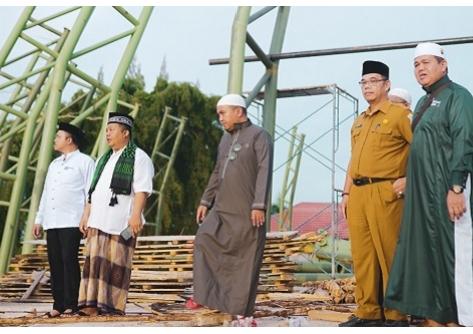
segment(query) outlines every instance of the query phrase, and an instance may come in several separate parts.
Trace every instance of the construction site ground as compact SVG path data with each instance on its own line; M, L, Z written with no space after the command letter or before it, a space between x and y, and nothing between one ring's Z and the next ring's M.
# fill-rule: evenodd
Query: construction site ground
M52 300L50 276L45 242L37 243L33 252L29 254L19 254L12 259L7 273L0 277L0 326L196 326L231 326L231 316L217 311L204 308L189 310L185 308L185 302L193 293L193 246L194 236L152 236L138 238L139 243L135 249L131 279L125 316L69 317L45 318L44 314L52 309ZM313 253L317 244L323 242L327 236L310 233L300 235L297 231L268 233L260 275L254 315L259 327L269 326L274 327L335 326L340 322L347 320L354 310L354 291L356 283L353 277L315 281L297 281L295 271L299 266L289 258L293 255L308 256ZM79 259L82 266L85 259L84 248L81 247Z
M185 309L184 305L180 305L181 310L175 307L173 314L159 314L151 309L151 303L127 303L126 316L109 316L81 317L77 316L53 318L44 318L44 314L52 309L52 303L13 302L0 302L0 326L19 326L36 327L40 326L93 327L99 326L114 327L140 326L147 327L184 327L207 326L231 326L230 317L207 309L200 309L191 311ZM336 327L340 321L314 320L309 316L271 316L256 317L258 327Z

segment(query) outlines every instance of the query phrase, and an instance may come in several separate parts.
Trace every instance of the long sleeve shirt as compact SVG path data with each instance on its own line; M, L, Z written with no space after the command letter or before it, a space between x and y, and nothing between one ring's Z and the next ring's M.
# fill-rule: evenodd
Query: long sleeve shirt
M35 220L35 224L41 224L45 230L57 228L79 227L80 221L86 201L88 188L91 181L94 169L94 163L93 159L77 150L68 154L62 155L51 162L49 166L38 211Z
M267 200L271 184L273 147L271 138L265 130L248 121L237 126L235 130L230 133L226 132L223 136L219 145L217 161L201 200L200 204L209 207L215 207L216 211L241 214L248 216L250 211L255 209L266 210Z

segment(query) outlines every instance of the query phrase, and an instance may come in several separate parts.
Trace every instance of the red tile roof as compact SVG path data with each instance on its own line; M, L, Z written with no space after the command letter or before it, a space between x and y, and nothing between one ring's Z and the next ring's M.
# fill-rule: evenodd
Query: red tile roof
M326 230L331 235L332 206L331 203L302 202L297 204L293 208L293 217L292 230L296 230L302 233L309 232L316 232L320 230ZM339 205L338 212L338 233L341 239L348 239L349 237L347 224L343 217L341 210ZM278 231L279 227L277 222L279 214L274 214L271 219L271 231Z

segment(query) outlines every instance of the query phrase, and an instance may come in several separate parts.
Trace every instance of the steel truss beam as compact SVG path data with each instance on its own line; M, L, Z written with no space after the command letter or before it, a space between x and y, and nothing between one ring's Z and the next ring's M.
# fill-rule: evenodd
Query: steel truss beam
M13 86L13 92L6 103L0 103L0 146L1 150L0 163L0 182L14 182L9 202L1 201L9 204L0 249L0 274L5 272L16 244L17 236L20 226L20 213L28 207L28 213L24 230L24 241L32 238L31 232L38 206L48 166L51 160L53 141L56 130L56 124L62 113L66 112L71 105L81 104L80 112L71 122L77 125L107 106L102 124L106 124L107 113L116 111L118 104L130 109L134 115L138 112L138 106L119 101L119 93L124 79L152 12L153 7L143 7L139 17L135 17L122 7L114 7L117 13L133 26L132 28L79 50L75 50L83 32L94 12L94 7L71 7L42 18L33 18L35 7L25 8L0 51L0 72L7 75L7 79L0 83L0 91ZM128 40L110 87L104 84L78 67L73 60L102 48L124 38ZM68 84L74 84L84 88L88 91L65 107L61 106L62 93ZM76 16L70 28L65 28L62 33L50 25L50 21L68 14ZM5 68L29 57L31 60L21 75L8 77ZM18 56L8 58L19 39L26 41L33 49ZM46 43L37 41L27 30L32 28L42 29L52 36L52 40ZM10 156L12 138L19 135L23 136L19 157ZM26 177L34 173L34 189L25 191ZM105 139L99 137L96 144L95 155L104 151L103 143ZM22 252L31 252L31 244L24 242ZM39 64L38 59L46 60L45 64Z

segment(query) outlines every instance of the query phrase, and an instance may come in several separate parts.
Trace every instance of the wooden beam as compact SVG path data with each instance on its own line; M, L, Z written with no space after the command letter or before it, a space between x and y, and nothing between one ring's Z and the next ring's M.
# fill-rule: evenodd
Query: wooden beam
M41 270L43 271L34 271L32 274L33 281L29 288L28 288L22 296L20 300L25 300L29 298L41 281L46 272L46 270Z

